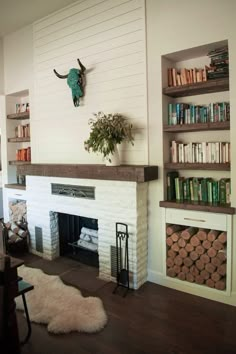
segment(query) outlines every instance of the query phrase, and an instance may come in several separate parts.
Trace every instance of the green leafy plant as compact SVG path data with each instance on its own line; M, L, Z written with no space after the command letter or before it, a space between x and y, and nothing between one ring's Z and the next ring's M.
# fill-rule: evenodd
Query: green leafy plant
M104 114L103 112L99 112L94 114L95 118L92 118L88 121L91 128L90 136L84 143L85 148L88 152L92 151L102 153L105 159L109 154L114 152L116 145L126 141L133 145L134 139L132 133L132 125L128 123L126 118L125 118L120 114L117 113L113 114Z

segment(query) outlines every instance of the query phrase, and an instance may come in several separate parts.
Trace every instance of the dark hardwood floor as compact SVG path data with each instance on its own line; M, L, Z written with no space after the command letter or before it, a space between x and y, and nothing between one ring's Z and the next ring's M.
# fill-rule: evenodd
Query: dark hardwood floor
M46 326L36 324L32 324L32 335L30 340L22 349L22 354L158 354L236 354L236 307L229 306L190 295L153 284L148 282L137 291L131 291L125 298L118 294L112 294L115 284L97 279L97 269L86 266L69 259L61 258L51 262L32 255L27 255L24 259L27 266L40 268L47 273L60 275L65 283L78 287L84 296L93 295L101 298L109 318L107 326L100 332L95 334L73 333L62 335L56 335L48 334ZM17 312L19 328L22 337L26 328L25 319L21 312Z

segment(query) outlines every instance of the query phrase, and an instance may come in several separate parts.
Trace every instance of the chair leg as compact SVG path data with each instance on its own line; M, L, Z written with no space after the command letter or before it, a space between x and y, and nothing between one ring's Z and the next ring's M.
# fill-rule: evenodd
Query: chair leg
M26 294L22 293L23 304L24 306L24 310L27 322L28 329L27 334L24 340L22 342L21 340L21 345L22 345L26 344L29 339L31 335L31 324L28 311L25 295Z

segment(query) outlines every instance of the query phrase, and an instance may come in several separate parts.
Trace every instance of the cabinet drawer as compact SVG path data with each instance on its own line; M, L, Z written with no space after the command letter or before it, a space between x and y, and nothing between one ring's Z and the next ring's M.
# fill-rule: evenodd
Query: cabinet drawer
M225 231L227 230L227 216L226 214L212 213L207 213L195 211L182 210L174 209L168 209L167 207L166 212L166 223L181 224L179 225L193 226L203 228L207 228Z
M10 198L19 199L26 200L27 198L27 194L25 190L18 190L12 189L8 189L7 192L7 197Z

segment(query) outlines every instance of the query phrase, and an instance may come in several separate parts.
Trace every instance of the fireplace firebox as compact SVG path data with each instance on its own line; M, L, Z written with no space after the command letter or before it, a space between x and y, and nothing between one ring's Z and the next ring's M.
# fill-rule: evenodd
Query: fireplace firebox
M75 259L82 263L95 267L99 268L98 243L98 220L92 218L73 215L62 213L58 213L59 242L60 246L60 255Z

